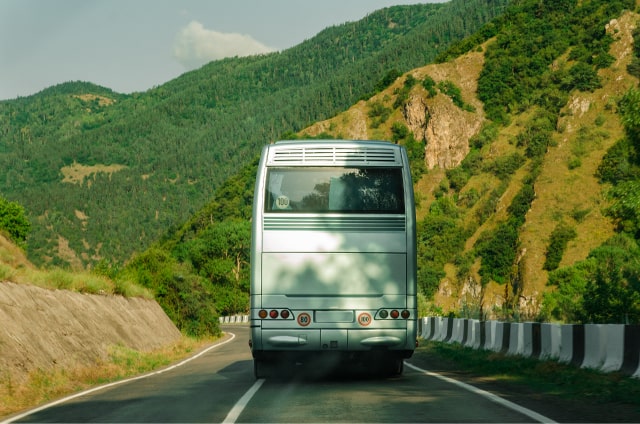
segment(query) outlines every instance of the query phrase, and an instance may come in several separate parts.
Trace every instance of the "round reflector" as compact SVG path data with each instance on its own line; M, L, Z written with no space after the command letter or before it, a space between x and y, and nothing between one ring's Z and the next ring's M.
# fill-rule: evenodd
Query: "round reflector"
M288 310L283 310L280 312L280 316L284 319L285 319L289 318L290 314Z
M403 310L401 313L402 318L404 319L408 319L410 316L410 312L407 310Z

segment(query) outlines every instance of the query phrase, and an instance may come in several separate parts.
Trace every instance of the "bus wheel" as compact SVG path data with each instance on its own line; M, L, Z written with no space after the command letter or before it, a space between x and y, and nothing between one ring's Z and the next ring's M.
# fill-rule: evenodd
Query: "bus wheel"
M254 375L256 379L263 378L265 377L265 370L266 366L264 362L265 361L257 360L259 359L254 359Z
M386 362L382 365L381 370L382 375L386 377L395 377L399 376L403 373L404 363L403 359L399 358L389 357Z
M403 359L401 358L396 358L391 360L389 372L390 370L390 376L399 376L403 373L404 363Z

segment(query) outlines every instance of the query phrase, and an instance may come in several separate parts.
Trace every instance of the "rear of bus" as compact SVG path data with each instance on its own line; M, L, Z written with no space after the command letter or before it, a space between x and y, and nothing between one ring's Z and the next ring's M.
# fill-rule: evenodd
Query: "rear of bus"
M327 141L283 141L267 146L263 150L257 175L252 223L250 341L256 377L260 377L276 361L302 362L315 356L330 357L340 362L348 361L371 362L388 374L401 374L404 358L410 357L415 349L417 330L415 210L408 159L404 147L383 141Z

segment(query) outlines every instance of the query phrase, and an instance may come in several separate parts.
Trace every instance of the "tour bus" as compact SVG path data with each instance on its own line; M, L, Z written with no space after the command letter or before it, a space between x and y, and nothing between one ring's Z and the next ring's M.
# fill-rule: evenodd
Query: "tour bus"
M403 359L411 356L417 344L416 230L413 188L406 150L402 146L383 141L308 140L304 141L280 141L263 148L256 179L252 226L250 309L251 348L256 379L268 375L277 361L300 364L313 357L331 357L340 362L355 361L387 375L400 375L403 369Z

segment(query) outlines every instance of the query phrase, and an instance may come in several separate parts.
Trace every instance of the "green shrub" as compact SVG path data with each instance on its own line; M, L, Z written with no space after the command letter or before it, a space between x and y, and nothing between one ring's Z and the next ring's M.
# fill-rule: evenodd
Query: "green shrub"
M24 244L31 229L31 225L26 216L24 208L19 204L15 202L11 202L0 196L0 231L4 231L8 234L12 241L18 244Z
M519 153L516 152L510 155L497 157L496 159L485 166L485 170L492 173L501 180L506 181L525 163L526 159Z
M129 279L153 290L157 301L177 327L187 335L196 336L215 335L219 334L218 315L211 297L211 286L202 278L190 273L189 269L185 264L180 264L166 251L156 248L152 248L134 257L123 272L123 278Z
M450 188L458 192L466 185L470 177L466 171L460 166L455 168L447 170L446 174L449 181Z
M505 284L509 279L519 245L517 226L513 221L508 221L498 225L494 231L485 233L479 238L475 245L477 254L482 258L479 273L482 279L482 283L485 284L492 280L500 284Z
M431 98L437 96L436 83L430 76L426 75L422 83L423 87L424 87L428 94L428 98Z
M451 98L453 102L456 106L460 108L464 108L465 106L464 100L462 98L462 94L460 88L455 85L452 81L446 80L437 84L437 86L441 92Z
M551 234L549 244L546 253L546 259L542 269L549 271L557 269L566 249L568 242L577 236L576 230L566 224L561 222L556 227Z

